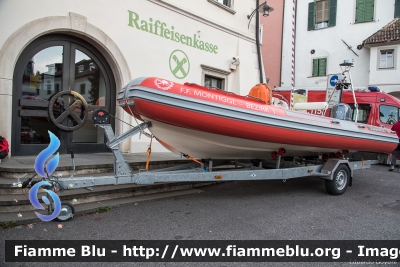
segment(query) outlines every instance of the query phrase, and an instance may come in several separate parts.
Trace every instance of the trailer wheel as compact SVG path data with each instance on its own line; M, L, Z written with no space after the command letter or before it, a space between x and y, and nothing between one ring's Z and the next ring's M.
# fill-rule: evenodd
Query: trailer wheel
M71 220L73 218L75 211L73 205L69 202L61 202L61 210L60 214L53 220L63 222Z
M346 165L342 164L336 169L332 180L325 180L325 186L328 193L334 195L339 195L343 194L346 190L349 183L350 177L350 171L349 169Z

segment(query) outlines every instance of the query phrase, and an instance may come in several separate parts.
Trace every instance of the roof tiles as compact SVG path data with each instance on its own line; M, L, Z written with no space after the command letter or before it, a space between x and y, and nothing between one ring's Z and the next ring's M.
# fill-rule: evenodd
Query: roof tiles
M381 29L363 41L362 45L374 44L390 42L396 41L400 41L400 18L396 18L393 20Z

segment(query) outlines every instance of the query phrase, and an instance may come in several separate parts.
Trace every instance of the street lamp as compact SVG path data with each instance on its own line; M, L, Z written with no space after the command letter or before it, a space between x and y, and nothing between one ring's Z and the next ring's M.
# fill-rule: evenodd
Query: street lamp
M274 10L274 8L268 5L266 1L260 5L258 0L257 3L258 8L254 9L250 15L247 15L247 17L249 20L248 29L252 18L257 10L261 13L263 13L264 18L265 17L270 15L268 14Z
M268 14L274 10L274 8L268 5L266 1L260 5L258 0L256 0L256 4L257 8L253 10L251 14L246 16L249 20L248 27L249 29L250 22L255 13L256 15L256 31L255 29L256 35L257 51L258 57L258 61L260 77L260 83L264 83L263 79L262 66L261 56L259 35L259 13L263 13L264 18L265 17L270 15Z

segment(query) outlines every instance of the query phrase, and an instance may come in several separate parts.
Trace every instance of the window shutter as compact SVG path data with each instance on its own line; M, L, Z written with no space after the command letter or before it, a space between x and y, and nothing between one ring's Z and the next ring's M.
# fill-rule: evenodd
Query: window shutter
M329 17L329 0L322 0L315 2L315 23L327 22Z
M365 8L364 21L366 22L373 21L374 17L374 1L376 0L365 0Z
M318 69L319 69L318 73L319 75L317 76L325 76L326 74L326 58L321 58L323 59L319 59L319 64Z
M313 77L318 76L318 62L319 60L317 59L313 59L313 66L312 75Z
M325 1L319 1L315 3L315 24L317 24L321 22L325 21L324 18L324 11Z
M315 3L314 2L310 2L312 3L309 3L308 12L308 30L311 31L309 30L314 30L315 28L315 21L314 23L315 15L315 10L314 12L315 7Z
M355 22L357 23L364 22L364 1L366 0L357 0L356 3L356 17Z
M395 3L395 13L394 17L396 18L400 18L400 0L396 0Z
M328 21L329 17L329 1L323 1L323 14L322 19L323 17L323 22Z
M336 26L336 20L337 4L337 0L330 0L329 18L329 27Z

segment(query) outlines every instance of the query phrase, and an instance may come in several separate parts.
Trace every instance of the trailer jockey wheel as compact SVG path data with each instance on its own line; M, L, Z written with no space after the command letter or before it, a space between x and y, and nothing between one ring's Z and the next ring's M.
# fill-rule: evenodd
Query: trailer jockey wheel
M63 202L65 201L61 202L61 209L60 213L54 220L56 221L63 222L71 220L74 216L75 211L73 205L69 202Z
M72 91L62 91L52 96L49 102L49 116L54 125L59 128L66 131L73 131L82 127L87 119L88 115L88 105L83 96L76 92Z

